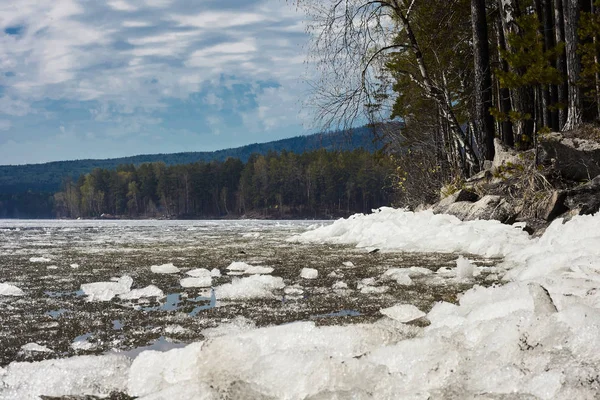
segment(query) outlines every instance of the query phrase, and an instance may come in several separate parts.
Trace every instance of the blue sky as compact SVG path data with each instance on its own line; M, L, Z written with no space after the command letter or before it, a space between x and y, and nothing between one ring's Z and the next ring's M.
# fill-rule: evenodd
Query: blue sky
M0 2L0 164L20 164L72 159L106 158L148 153L215 150L309 133L310 118L301 103L309 90L302 78L306 73L306 37L302 12L283 0L14 0Z

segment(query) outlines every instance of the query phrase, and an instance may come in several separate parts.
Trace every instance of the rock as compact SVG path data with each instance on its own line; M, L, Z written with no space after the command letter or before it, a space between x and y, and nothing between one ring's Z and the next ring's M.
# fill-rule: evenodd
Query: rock
M570 180L581 181L600 175L600 143L590 140L574 138L568 138L559 133L552 133L540 136L539 143L540 149L538 158L541 163L549 165L553 165L563 178Z
M546 221L551 221L561 214L568 210L565 205L566 193L562 191L554 190L549 198L538 206L538 211L537 215L542 219Z
M497 220L504 223L510 223L514 220L516 213L514 209L502 196L491 195L487 195L475 203L463 202L458 202L450 205L444 212L445 213L453 215L464 221L477 220Z
M443 213L447 213L446 210L452 205L458 202L467 202L471 203L477 201L480 197L475 193L466 189L462 189L444 198L433 206L433 210L435 214Z
M564 203L570 211L579 210L578 214L581 215L594 214L600 210L600 175L589 182L566 192Z
M519 152L501 143L500 139L494 139L495 154L494 159L492 163L492 172L497 172L504 169L509 168L519 165L525 165L529 157L528 153Z

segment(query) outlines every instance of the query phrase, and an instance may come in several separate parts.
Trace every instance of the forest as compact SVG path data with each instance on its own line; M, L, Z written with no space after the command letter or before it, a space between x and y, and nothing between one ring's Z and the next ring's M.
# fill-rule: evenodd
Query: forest
M253 154L246 163L232 157L223 162L217 161L168 166L163 163L147 163L137 167L131 164L123 165L111 170L98 168L74 180L66 177L62 190L47 199L56 218L223 218L249 217L258 218L332 218L370 210L391 203L393 194L389 179L394 168L391 159L361 149L347 152L329 152L322 150L298 154L284 151L280 153L270 152L266 155Z
M429 202L444 184L453 183L459 188L461 181L489 167L495 152L495 140L515 150L535 149L539 139L550 132L578 131L587 126L588 137L600 138L596 124L600 115L600 40L600 2L596 0L349 0L335 1L306 0L296 2L310 15L312 36L311 59L322 73L311 100L319 110L318 119L328 126L349 126L364 118L371 121L400 120L405 124L402 131L389 131L392 142L412 147L412 151L399 158L399 178L405 191L407 203Z

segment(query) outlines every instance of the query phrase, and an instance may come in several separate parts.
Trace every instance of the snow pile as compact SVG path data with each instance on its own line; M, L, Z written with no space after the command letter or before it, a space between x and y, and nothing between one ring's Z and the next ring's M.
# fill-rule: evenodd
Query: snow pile
M57 360L52 360L30 363L11 363L2 374L0 370L0 397L4 400L38 400L41 394L48 396L62 396L66 395L77 396L89 395L104 397L115 391L125 391L127 382L127 372L132 362L126 357L113 355L105 356L83 356Z
M172 274L177 273L180 271L178 267L174 266L172 262L167 264L159 265L155 265L151 266L151 270L153 273L162 274Z
M259 274L268 274L273 273L274 269L270 267L256 266L251 265L244 262L233 262L226 268L230 271L236 273L252 275Z
M454 216L438 214L434 215L432 211L414 212L384 207L369 215L355 215L345 219L337 220L333 224L290 238L289 241L308 242L323 242L337 244L355 244L359 247L398 251L421 252L438 252L449 253L456 252L477 254L488 257L503 256L512 250L526 245L529 241L528 234L519 228L503 224L497 221L475 221L463 222Z
M273 297L272 291L279 289L283 289L285 285L282 277L275 277L268 275L253 275L245 278L234 278L232 282L227 284L222 285L215 288L215 294L217 299L239 300L242 299L267 298Z
M138 289L134 289L126 293L120 294L119 298L126 300L136 300L142 298L154 297L161 298L165 296L162 290L157 287L153 285L146 286L148 287Z
M125 294L129 292L132 284L133 284L133 279L126 275L113 281L109 282L99 282L84 284L81 285L81 289L86 296L87 294L87 301L110 301L116 296Z
M407 304L400 304L395 306L383 309L380 310L380 313L390 318L403 323L408 322L424 317L426 314L413 305Z
M318 270L310 268L303 268L301 271L300 276L305 279L316 279L318 276Z
M23 296L24 292L19 288L13 285L6 283L0 283L0 296Z
M384 369L366 366L357 358L381 345L390 344L404 337L401 331L382 325L360 325L345 327L334 326L317 328L312 321L228 334L213 338L206 342L193 344L183 349L176 349L165 353L153 352L144 352L135 360L129 373L128 394L134 396L143 396L160 393L163 399L166 393L186 393L183 389L194 383L191 390L197 390L196 384L201 386L208 391L207 382L213 389L205 393L216 395L218 390L227 390L240 384L245 398L264 398L250 394L265 393L275 398L302 399L328 389L351 390L357 386L377 382Z

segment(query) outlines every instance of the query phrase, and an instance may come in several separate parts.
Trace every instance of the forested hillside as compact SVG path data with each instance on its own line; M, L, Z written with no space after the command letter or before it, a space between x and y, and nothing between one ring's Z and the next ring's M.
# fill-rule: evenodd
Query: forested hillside
M162 162L168 165L174 165L198 162L224 161L228 158L233 157L246 162L252 154L266 154L270 151L288 151L298 153L320 149L345 151L361 148L371 151L381 148L383 142L374 142L374 137L372 129L365 127L355 129L350 132L340 131L302 136L265 143L248 145L242 147L211 152L193 152L169 154L141 155L123 158L100 160L82 160L53 162L42 164L35 164L12 166L0 166L0 195L6 201L14 196L7 195L20 195L20 199L28 192L39 193L43 192L53 193L59 190L65 176L76 180L80 175L90 173L94 168L113 169L120 165L127 164L140 165L144 163ZM15 200L18 204L22 200Z
M132 164L122 165L115 169L95 169L90 173L64 183L63 190L47 199L56 217L79 218L113 217L128 218L182 218L235 217L279 218L288 217L323 218L346 215L357 212L368 212L374 208L391 204L393 194L388 180L394 168L390 158L372 154L364 150L355 150L351 152L330 152L321 150L299 154L284 151L280 153L270 152L266 155L253 154L246 163L233 157L223 161L199 162L191 164L168 166L163 163L142 164L138 168Z

